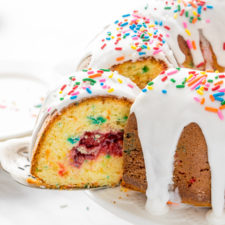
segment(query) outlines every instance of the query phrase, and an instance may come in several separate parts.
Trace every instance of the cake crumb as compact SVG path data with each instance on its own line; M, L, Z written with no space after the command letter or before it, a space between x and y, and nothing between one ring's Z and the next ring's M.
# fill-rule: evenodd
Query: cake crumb
M122 186L120 186L120 191L124 192L128 192L130 190Z

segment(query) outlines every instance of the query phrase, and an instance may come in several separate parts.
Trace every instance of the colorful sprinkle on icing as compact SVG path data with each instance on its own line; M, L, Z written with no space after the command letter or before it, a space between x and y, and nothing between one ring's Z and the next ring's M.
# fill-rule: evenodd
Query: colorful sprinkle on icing
M60 86L60 88L56 91L57 95L55 96L59 102L63 104L66 100L77 101L81 95L85 97L90 97L88 96L96 95L96 91L104 90L103 95L120 95L121 90L125 89L129 96L133 96L132 100L140 91L134 83L127 78L120 76L117 72L113 72L107 69L94 70L90 68L91 69L85 70L76 74L78 75L70 76L68 77L64 84ZM50 108L47 112L50 113L54 110L55 106Z
M225 109L225 92L224 83L225 75L216 73L208 73L203 71L199 71L183 70L182 73L186 73L183 81L176 84L177 80L172 77L180 71L179 67L175 70L171 69L166 72L164 71L160 74L164 76L161 80L161 82L167 82L174 83L174 88L180 89L189 88L189 90L195 93L193 100L203 106L206 111L215 113L218 115L219 119L223 120L224 118L222 111ZM156 81L152 82L149 82L147 86L141 91L145 93L149 90L150 86L152 91L154 84ZM167 93L167 89L162 89L161 93L165 94ZM167 80L167 76L171 76L171 79ZM211 92L212 94L208 93Z
M103 50L107 49L107 44L112 41L115 46L114 49L116 51L121 51L121 56L117 57L115 60L119 62L126 59L122 52L123 48L120 46L120 42L124 39L128 38L132 40L130 46L131 49L137 52L139 56L145 56L150 49L154 50L153 53L154 55L158 54L162 51L162 47L166 41L163 35L158 28L155 23L146 17L141 15L138 11L135 11L131 14L126 14L122 16L122 19L118 20L114 23L115 27L115 31L107 31L104 39L103 37L104 43L100 48ZM162 22L157 23L157 25L162 26ZM164 28L168 30L171 28L167 26Z
M214 8L213 5L209 5L205 0L190 0L192 1L184 0L169 0L165 1L161 1L164 3L160 4L159 3L160 10L161 9L165 10L165 14L168 14L168 11L171 11L173 13L173 17L176 21L179 17L182 22L181 21L181 25L183 28L185 33L191 38L190 41L188 38L187 42L187 46L191 49L196 50L197 46L194 40L192 40L192 35L190 30L189 28L190 24L194 24L199 22L197 21L202 21L202 12L207 10L211 10ZM158 30L158 26L162 26L163 22L155 20L154 23ZM172 29L167 25L169 24L165 24L163 27L167 30L168 30ZM205 19L206 24L207 23L211 23L209 19ZM223 46L223 50L225 50L225 43ZM159 10L155 7L155 11Z

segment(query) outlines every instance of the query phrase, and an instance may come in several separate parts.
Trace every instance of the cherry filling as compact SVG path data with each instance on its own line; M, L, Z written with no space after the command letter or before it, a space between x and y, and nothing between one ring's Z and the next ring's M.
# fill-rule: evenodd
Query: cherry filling
M83 136L77 145L71 149L71 157L73 161L73 165L79 168L85 160L94 160L101 154L118 156L122 156L123 136L123 132L114 132L116 133L111 132L102 134L103 133L93 132L85 132Z

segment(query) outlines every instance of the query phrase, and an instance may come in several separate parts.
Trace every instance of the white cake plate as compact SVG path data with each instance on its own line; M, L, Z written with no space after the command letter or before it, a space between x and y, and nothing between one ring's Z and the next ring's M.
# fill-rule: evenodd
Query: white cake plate
M19 184L12 179L9 174L0 169L0 203L1 207L0 214L0 225L65 225L69 224L84 225L124 225L131 225L131 224L113 215L94 202L85 194L85 191L63 191L59 190L55 191L46 189L31 188Z
M30 137L24 137L26 138L21 138L9 140L2 143L0 143L0 160L2 168L12 176L14 180L15 180L19 183L28 186L33 186L29 184L28 185L27 180L30 176L31 178L30 171L30 167L29 154L28 150L30 142Z
M133 191L127 191L125 192L119 187L114 188L103 190L95 190L87 191L88 196L97 203L115 215L125 220L134 224L143 225L209 225L207 222L205 217L208 210L207 208L193 207L182 204L170 206L170 211L166 215L160 216L153 216L148 213L145 209L145 205L146 199L145 195L141 193Z
M45 96L49 88L56 79L57 74L54 74L47 68L41 64L42 65L26 62L28 63L8 62L0 62L0 130L0 141L12 138L20 137L31 134L32 130L41 106Z

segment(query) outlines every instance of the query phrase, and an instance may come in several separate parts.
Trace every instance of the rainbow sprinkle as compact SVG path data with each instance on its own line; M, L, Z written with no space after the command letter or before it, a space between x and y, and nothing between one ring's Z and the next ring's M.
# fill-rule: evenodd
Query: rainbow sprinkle
M67 99L73 100L78 99L79 95L81 94L81 90L85 91L88 95L90 95L94 94L94 92L93 88L97 85L99 89L103 89L108 93L112 93L115 91L114 87L110 86L108 81L113 78L114 74L114 73L107 69L93 70L91 68L87 70L83 70L83 75L81 76L70 76L66 82L59 88L58 92L59 100L63 101ZM131 90L135 88L132 82L126 81L126 82L124 81L123 77L120 76L113 80L117 83L115 84L123 85L124 83L125 82L126 86L130 88ZM50 108L49 113L51 110Z
M114 50L118 52L121 52L121 56L117 57L115 60L119 62L125 60L125 57L122 52L123 48L120 46L120 42L124 39L131 39L130 49L137 52L139 56L145 56L148 51L152 50L154 55L158 54L162 51L162 47L166 41L163 35L158 28L154 21L151 21L150 19L143 16L138 13L138 11L135 11L131 14L126 14L122 16L122 19L118 20L114 23L115 27L115 32L110 31L106 32L106 36L101 40L105 43L100 46L101 50L107 49L108 42L112 42L115 45ZM165 29L169 30L171 28L165 25ZM162 26L162 22L157 25Z
M163 77L160 82L167 82L173 83L177 89L189 88L191 91L196 93L196 96L193 97L193 100L203 106L206 111L209 112L214 113L218 115L219 119L224 120L223 112L222 112L225 108L225 88L221 86L224 84L225 75L216 73L209 73L201 71L188 71L188 72L184 80L180 83L176 84L177 80L173 78L167 80L167 76L172 76L179 72L180 68L175 69L177 70L169 70L168 72L164 71L160 74L164 76ZM147 86L141 91L145 93L149 90L152 90L155 82L149 82ZM161 91L163 94L167 94L167 90L165 88ZM212 94L205 95L210 91ZM151 89L148 88L151 87Z
M212 10L214 8L213 5L209 5L206 0L168 0L164 1L162 0L163 4L162 9L165 10L165 14L169 13L166 11L172 11L173 13L173 17L175 20L179 17L180 17L182 21L183 18L182 25L185 33L191 38L192 35L189 29L189 24L194 24L199 22L197 21L202 21L202 13L208 10ZM187 46L191 49L196 50L197 48L195 41L190 39L191 40L187 40ZM161 21L154 21L155 25L163 24L163 22ZM167 25L166 23L163 27L168 30L169 30ZM210 22L209 18L205 20L206 23L210 23ZM222 47L224 51L225 49L225 42L223 46ZM157 8L154 9L157 10Z

